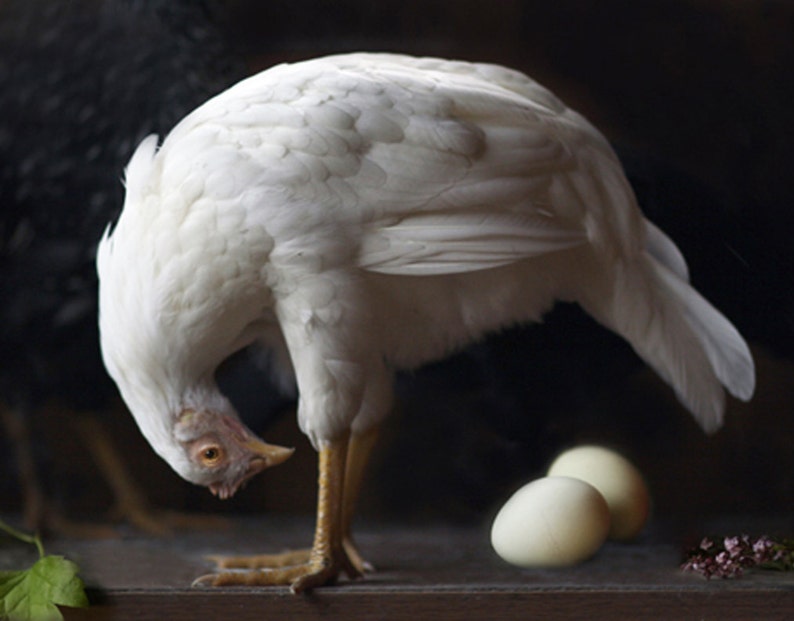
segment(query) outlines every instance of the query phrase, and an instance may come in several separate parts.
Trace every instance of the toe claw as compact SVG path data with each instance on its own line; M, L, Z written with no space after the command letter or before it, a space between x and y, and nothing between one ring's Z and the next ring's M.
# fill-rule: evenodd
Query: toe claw
M323 570L307 573L299 577L290 584L290 589L293 594L298 594L312 590L317 587L334 585L337 581L339 572L329 568Z
M217 574L205 574L197 578L191 583L191 587L196 588L200 588L211 587L216 586L216 582Z

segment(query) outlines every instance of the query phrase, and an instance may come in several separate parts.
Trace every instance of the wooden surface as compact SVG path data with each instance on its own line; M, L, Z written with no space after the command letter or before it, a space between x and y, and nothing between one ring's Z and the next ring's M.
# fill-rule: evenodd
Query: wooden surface
M286 588L241 588L207 589L191 588L192 579L212 569L204 556L219 553L279 551L285 547L301 547L310 541L312 526L310 519L246 519L233 521L224 532L182 534L163 539L133 537L93 541L49 541L48 553L61 553L78 562L93 605L85 610L64 609L66 620L119 619L199 619L216 620L337 618L342 619L570 619L794 619L794 573L754 571L737 580L709 580L679 571L681 545L655 529L636 544L607 544L594 559L577 567L561 570L518 570L500 561L491 550L486 529L443 526L364 525L358 530L361 550L379 570L354 583L343 579L339 585L315 590L310 595L292 596ZM5 555L2 566L22 562Z

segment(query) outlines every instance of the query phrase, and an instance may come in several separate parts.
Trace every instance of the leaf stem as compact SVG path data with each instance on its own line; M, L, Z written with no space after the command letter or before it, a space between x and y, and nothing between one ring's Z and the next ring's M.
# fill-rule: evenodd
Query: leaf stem
M12 537L26 543L31 544L36 546L40 558L44 557L44 549L40 537L37 535L29 535L16 529L2 520L0 518L0 529Z

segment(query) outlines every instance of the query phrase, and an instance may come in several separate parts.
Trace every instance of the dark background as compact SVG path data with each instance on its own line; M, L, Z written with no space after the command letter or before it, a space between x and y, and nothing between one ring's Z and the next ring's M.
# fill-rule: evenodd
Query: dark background
M558 450L590 440L613 446L634 460L649 481L657 515L684 520L720 513L791 514L794 507L794 350L791 254L794 129L791 80L794 57L794 6L791 2L698 0L558 0L554 2L453 0L307 1L230 0L212 5L211 15L229 52L229 79L279 63L340 51L383 50L502 63L521 70L541 81L597 125L618 149L646 214L675 239L688 259L694 284L745 333L756 357L759 387L751 404L730 401L725 428L712 438L705 437L668 391L623 345L571 307L558 308L543 326L511 330L442 363L399 379L397 411L384 433L365 491L362 514L381 517L442 517L449 520L485 520L510 490L540 474ZM149 449L125 412L105 416L133 472L158 506L222 512L313 511L315 476L313 451L297 430L289 401L273 400L267 385L245 361L224 380L253 427L269 441L298 447L295 457L259 477L233 500L222 503L177 478ZM111 498L70 427L71 413L55 409L35 422L47 480L72 513L97 516ZM14 463L6 457L0 512L18 510L20 495L13 482ZM19 15L0 1L0 25L8 32ZM75 4L90 12L108 4L86 0ZM27 129L5 118L6 131L23 132ZM162 127L137 127L134 134L168 130ZM106 199L120 204L120 191ZM69 141L68 127L58 138Z

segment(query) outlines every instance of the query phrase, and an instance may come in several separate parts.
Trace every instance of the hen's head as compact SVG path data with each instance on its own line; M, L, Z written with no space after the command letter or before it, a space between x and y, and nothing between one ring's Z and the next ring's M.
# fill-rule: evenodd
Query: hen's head
M293 450L266 443L260 439L235 417L211 411L199 411L188 409L182 411L173 429L174 449L170 455L169 464L184 478L193 483L208 487L213 494L223 499L229 498L243 485L255 475L267 468L282 463L292 454Z

